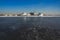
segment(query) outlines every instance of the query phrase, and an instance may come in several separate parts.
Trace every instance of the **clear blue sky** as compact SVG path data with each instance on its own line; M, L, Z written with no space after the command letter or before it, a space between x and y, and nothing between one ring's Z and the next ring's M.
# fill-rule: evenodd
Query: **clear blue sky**
M60 0L0 0L0 12L6 12L4 13L11 12L15 13L19 12L17 13L22 12L31 12L32 10L32 12L36 11L36 12L49 13L53 13L57 14L55 13L59 14L60 12Z

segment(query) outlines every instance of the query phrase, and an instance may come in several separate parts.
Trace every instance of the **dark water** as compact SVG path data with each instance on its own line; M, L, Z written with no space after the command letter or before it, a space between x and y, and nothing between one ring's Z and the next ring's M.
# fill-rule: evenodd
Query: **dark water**
M19 34L18 30L19 31L22 31L20 29L21 27L28 28L26 27L30 28L30 27L39 25L41 27L45 27L43 28L47 27L51 29L60 29L60 17L25 17L27 18L23 17L0 17L0 40L6 40L4 39L8 40L12 40L16 38L15 37L17 38L16 40L18 39L19 38L21 40L18 36L18 38L16 36L14 36ZM22 37L22 39L23 39L23 38ZM25 39L24 38L24 40L25 40Z
M14 30L19 28L23 26L26 26L31 27L33 25L40 25L42 27L47 27L56 29L60 29L60 17L26 17L28 18L20 17L0 17L0 29L4 29L8 28Z

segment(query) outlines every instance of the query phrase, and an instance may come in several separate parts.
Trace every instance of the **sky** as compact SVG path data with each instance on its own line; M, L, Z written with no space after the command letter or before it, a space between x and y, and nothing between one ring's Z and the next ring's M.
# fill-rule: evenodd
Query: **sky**
M50 14L60 14L60 0L0 0L0 13L14 13L27 12L38 12Z

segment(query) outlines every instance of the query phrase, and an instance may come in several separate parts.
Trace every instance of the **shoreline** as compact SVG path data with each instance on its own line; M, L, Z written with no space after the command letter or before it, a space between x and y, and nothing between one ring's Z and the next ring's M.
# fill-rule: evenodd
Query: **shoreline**
M60 16L0 16L1 17L60 17Z

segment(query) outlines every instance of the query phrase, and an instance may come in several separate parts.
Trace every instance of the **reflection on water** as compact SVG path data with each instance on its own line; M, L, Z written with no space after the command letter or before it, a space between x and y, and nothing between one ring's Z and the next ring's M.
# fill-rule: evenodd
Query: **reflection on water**
M29 31L27 30L28 29L32 28L32 27L38 27L39 26L39 27L44 27L41 29L38 28L38 30L39 32L42 32L46 30L44 28L49 28L49 29L57 29L58 30L60 29L60 17L0 17L0 40L5 40L6 39L6 40L8 39L8 40L13 40L14 39L14 40L18 40L21 39L20 37L21 37L21 34L23 37L24 35L27 36L28 39L29 37L27 35L29 34L30 35L29 33L31 32L32 35L34 36L32 32L32 30L30 30ZM23 34L21 32L26 30L27 30L26 32L27 32L27 34L26 33L24 34L24 31ZM50 31L51 35L56 34L54 33L55 31L54 32L52 31L52 33ZM24 38L22 38L22 40L25 40ZM50 35L49 33L47 37ZM49 31L44 34L48 33ZM38 34L41 35L37 32ZM47 29L46 29L47 30ZM39 31L40 30L40 31ZM42 35L42 34L41 34ZM42 36L41 37L42 37ZM54 37L55 38L55 37ZM32 39L31 40L32 40Z
M50 17L52 18L48 17L43 18L45 17L0 17L0 28L4 29L8 27L9 28L15 29L16 27L16 29L25 25L26 26L27 25L29 27L33 25L40 25L42 27L48 27L49 26L51 28L56 28L57 29L58 28L59 30L60 26L59 28L60 24L59 26L60 22L60 17Z

